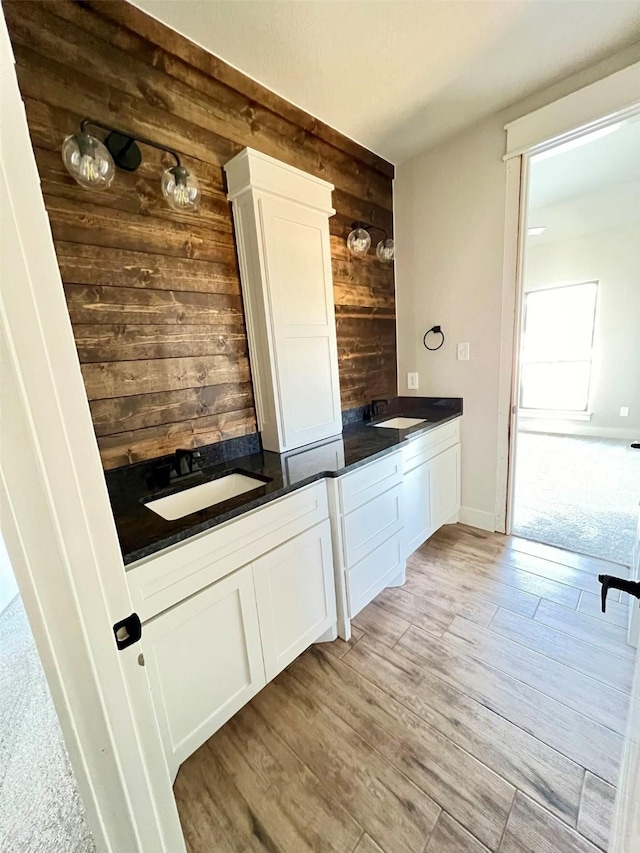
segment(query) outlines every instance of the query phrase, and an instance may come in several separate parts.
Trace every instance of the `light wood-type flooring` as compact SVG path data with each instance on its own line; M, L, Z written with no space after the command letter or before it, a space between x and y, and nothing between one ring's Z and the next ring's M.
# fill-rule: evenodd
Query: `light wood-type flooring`
M599 611L597 572L624 573L620 567L539 544L455 525L444 528L409 559L406 586L384 590L354 621L353 639L312 647L262 691L182 766L174 787L189 853L237 852L300 853L593 853L606 849L635 656L626 642L627 604L614 592L605 616Z

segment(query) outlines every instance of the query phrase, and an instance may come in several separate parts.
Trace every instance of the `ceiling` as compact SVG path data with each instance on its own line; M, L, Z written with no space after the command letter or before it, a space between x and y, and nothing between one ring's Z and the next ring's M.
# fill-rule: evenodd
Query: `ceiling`
M578 145L574 142L559 146L546 154L532 158L529 175L528 212L527 223L529 227L544 226L545 232L528 236L528 249L562 240L602 231L611 228L633 227L637 233L640 228L640 118L617 125L605 135L602 130L581 139Z
M428 0L134 0L138 6L313 115L396 164L475 121L522 99L640 39L640 0Z
M603 191L620 184L627 184L640 179L640 119L633 119L616 126L608 132L598 131L579 140L581 144L571 143L560 146L545 154L532 158L530 169L528 204L530 214L544 208Z

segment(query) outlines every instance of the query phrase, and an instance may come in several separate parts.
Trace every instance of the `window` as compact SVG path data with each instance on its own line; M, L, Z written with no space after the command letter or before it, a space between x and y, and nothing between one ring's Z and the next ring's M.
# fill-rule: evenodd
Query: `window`
M588 407L597 289L597 281L527 292L525 296L520 398L520 409L562 412L586 412Z

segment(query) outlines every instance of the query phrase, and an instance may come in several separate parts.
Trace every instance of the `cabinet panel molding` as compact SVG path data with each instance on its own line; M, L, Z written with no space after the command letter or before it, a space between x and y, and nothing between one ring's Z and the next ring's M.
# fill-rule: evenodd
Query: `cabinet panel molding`
M262 688L266 684L251 566L243 568L145 624L142 645L157 716L170 772L173 778L180 764Z
M428 459L404 474L404 489L405 505L404 526L405 556L407 557L425 542L434 531L432 520L431 497L432 490L431 483L431 463Z
M271 680L336 622L336 615L330 523L326 520L252 563L266 677Z
M394 453L381 459L373 461L340 479L339 484L342 510L346 515L363 504L367 503L377 495L401 483L402 479L402 459L399 453Z
M377 549L379 545L402 528L403 520L403 488L400 484L376 496L371 500L343 518L343 534L346 566L350 568L368 554Z
M380 592L394 580L404 567L404 563L401 533L396 533L376 550L346 572L346 582L348 597L349 617L353 618Z
M460 445L456 444L436 456L431 462L431 499L433 531L455 518L460 509Z

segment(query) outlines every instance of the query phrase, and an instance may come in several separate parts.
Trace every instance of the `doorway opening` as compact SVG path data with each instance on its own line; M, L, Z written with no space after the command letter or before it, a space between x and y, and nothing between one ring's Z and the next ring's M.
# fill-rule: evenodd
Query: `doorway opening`
M518 381L515 398L517 409L511 530L515 535L624 565L631 565L640 490L640 450L631 446L640 439L640 344L637 331L640 297L640 121L632 119L602 128L531 157L528 164L523 256Z
M54 850L64 853L94 853L96 848L87 821L53 702L4 542L0 535L0 756L0 848L7 853L43 853Z

